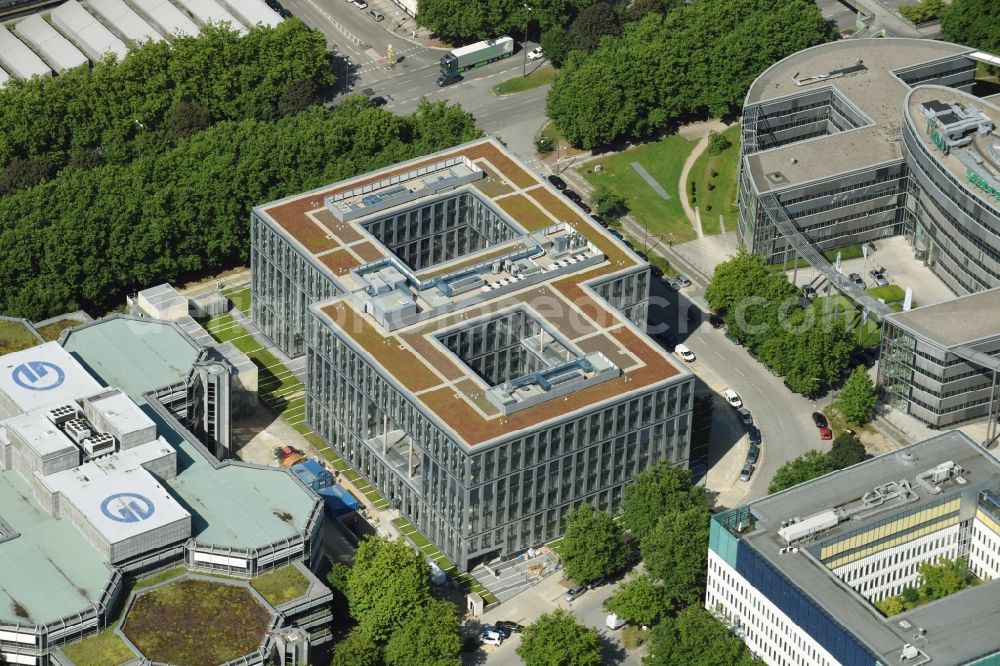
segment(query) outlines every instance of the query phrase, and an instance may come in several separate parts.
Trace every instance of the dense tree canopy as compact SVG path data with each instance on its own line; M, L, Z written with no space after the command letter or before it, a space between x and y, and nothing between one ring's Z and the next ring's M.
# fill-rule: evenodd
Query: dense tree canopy
M666 593L680 605L694 604L700 600L704 592L707 561L707 547L709 532L710 511L705 506L695 506L661 516L655 528L641 541L641 550L646 570L655 578L662 582Z
M642 574L623 582L613 596L606 601L605 606L611 612L616 614L622 620L640 625L651 625L657 623L673 609L672 601L663 584L656 581L647 574Z
M727 625L697 603L684 609L673 618L668 619L653 629L648 655L643 660L644 666L676 666L682 664L686 666L748 666L756 662L741 640L731 634Z
M1000 52L1000 4L995 0L954 0L951 4L944 7L941 16L943 36L945 40L969 46L995 54Z
M418 553L401 539L390 541L380 538L370 538L360 543L348 579L347 595L351 613L363 633L376 642L384 641L409 618L416 615L431 598L428 565Z
M355 96L331 111L315 106L303 113L273 121L244 120L219 123L165 151L144 153L128 164L111 164L87 170L69 168L49 182L0 198L0 273L6 277L0 295L0 312L35 320L82 307L101 310L121 301L125 293L208 269L214 270L248 261L249 210L255 205L450 146L480 135L471 117L458 108L424 102L412 116L399 116L370 106L364 98Z
M857 366L851 373L837 397L837 405L842 414L849 420L858 424L864 424L871 420L877 400L877 394L875 386L864 366Z
M834 471L833 465L828 455L818 450L809 450L800 456L783 464L776 472L768 488L769 493L775 493Z
M685 115L705 113L721 117L741 107L748 86L760 72L787 55L833 38L832 30L814 3L805 0L695 0L677 6L664 15L655 11L646 14L642 20L626 25L620 39L606 39L589 55L573 52L554 82L548 98L548 113L567 140L586 149L605 145L623 137L644 137L665 129Z
M625 486L621 510L622 524L633 534L641 540L653 531L662 516L696 507L705 508L708 504L703 487L693 485L690 470L672 466L666 462L661 462L638 475L633 482Z
M461 654L462 642L459 632L459 621L455 605L449 601L433 600L422 606L404 620L398 627L394 628L385 648L385 666L461 666L462 662Z
M516 36L523 32L526 20L544 31L551 27L564 25L582 9L591 4L596 0L535 0L527 3L520 0L478 0L474 3L463 0L419 0L418 24L429 29L442 38L459 45L502 35Z
M382 648L362 631L359 627L355 627L345 638L337 643L334 647L330 666L382 666Z
M828 456L833 470L843 469L873 457L867 451L864 445L854 432L843 432L834 439Z
M181 139L200 131L214 121L246 119L272 120L288 112L301 111L319 87L333 83L324 36L292 18L274 28L256 27L243 37L225 27L206 27L198 37L181 37L169 42L150 43L131 51L120 64L112 58L88 68L76 68L57 77L9 81L0 93L0 164L7 170L19 168L16 160L38 160L48 165L51 175L74 159L98 159L105 162L126 162L165 141ZM6 192L24 185L6 178Z
M588 583L618 571L624 566L627 552L621 529L606 511L598 511L588 504L583 504L580 508L567 515L565 520L567 528L559 550L565 572L571 579L583 583Z
M526 666L599 666L602 662L602 657L599 638L596 631L577 622L573 615L562 609L558 609L541 617L523 630L521 643L515 650Z

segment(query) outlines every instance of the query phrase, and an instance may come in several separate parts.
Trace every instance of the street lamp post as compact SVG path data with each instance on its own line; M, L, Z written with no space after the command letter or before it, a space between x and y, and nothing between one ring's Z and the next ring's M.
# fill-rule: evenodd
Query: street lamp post
M524 52L523 59L523 63L522 78L526 77L527 51L527 39L529 20L529 14L531 9L526 3L522 6L527 10L525 16L525 27L524 38L522 46Z

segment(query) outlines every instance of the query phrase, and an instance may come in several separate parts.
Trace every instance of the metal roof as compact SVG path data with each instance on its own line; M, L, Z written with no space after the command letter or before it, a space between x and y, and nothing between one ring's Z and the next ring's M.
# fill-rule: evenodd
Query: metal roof
M29 79L33 76L51 76L52 71L38 55L34 53L31 49L4 27L0 25L0 63L9 74L15 77L23 79Z
M185 36L197 36L199 32L199 26L168 0L130 0L130 4L145 18L163 34L170 37Z
M89 63L87 57L75 46L55 29L38 14L34 14L16 23L14 27L15 33L38 52L46 63L58 73Z
M261 0L223 0L227 8L245 25L249 27L260 25L275 27L283 20L279 14L269 7Z
M128 50L126 45L75 0L69 0L63 4L53 9L50 14L52 24L62 32L72 41L94 62L100 61L109 53L115 54L119 60L124 59Z
M151 41L156 42L163 41L163 37L147 22L121 0L88 0L87 5L109 27L121 38L128 42L135 42L139 43Z
M99 392L102 386L89 374L56 342L49 342L0 357L0 398L19 413L29 412L48 406L67 403L71 400Z
M218 25L228 23L238 34L245 34L247 30L230 12L213 0L177 0L177 4L195 19L201 25L213 24Z

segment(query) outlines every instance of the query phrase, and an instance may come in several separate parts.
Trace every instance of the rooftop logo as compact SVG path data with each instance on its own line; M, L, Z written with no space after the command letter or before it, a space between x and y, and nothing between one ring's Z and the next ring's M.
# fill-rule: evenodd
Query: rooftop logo
M45 391L53 389L61 385L65 379L65 373L59 366L47 361L30 361L16 366L12 373L12 378L15 384L25 389L33 391Z
M1000 200L1000 189L991 184L987 179L972 169L967 169L967 176L969 181L987 193Z
M943 154L947 155L949 152L949 147L946 141L937 130L937 126L933 119L928 119L927 128L927 132L931 141Z
M151 517L155 511L154 503L144 496L133 493L117 493L106 498L101 505L101 511L105 516L113 521L128 524L138 523Z

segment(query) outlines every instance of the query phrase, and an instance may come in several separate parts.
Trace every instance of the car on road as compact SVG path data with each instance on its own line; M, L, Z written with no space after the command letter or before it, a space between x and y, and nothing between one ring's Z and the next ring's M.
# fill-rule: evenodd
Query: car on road
M676 347L679 343L674 333L670 331L665 331L659 335L663 341L668 351L675 351Z
M825 426L820 428L819 427L819 432L821 441L833 440L833 432L829 427Z
M544 57L542 47L536 47L536 48L528 52L527 57L530 60L535 60L540 59Z
M680 283L675 280L675 278L671 278L664 275L661 279L667 288L671 291L678 291L682 288Z
M511 637L512 631L504 627L492 625L486 625L482 631L489 632L494 632L498 634L505 640Z
M438 77L436 81L438 87L444 87L462 80L462 76L456 72L449 72Z
M503 640L502 636L498 633L494 631L488 631L484 630L480 635L480 642L483 644L487 644L496 646L500 646L502 644Z
M811 285L807 285L802 288L802 295L806 298L810 300L814 300L817 296L817 292L815 288Z
M713 329L718 329L724 326L724 320L718 315L712 312L709 316L709 322Z
M366 1L364 0L353 0L353 5L359 9L367 9L368 5Z
M563 599L568 602L571 602L581 596L587 591L588 587L582 584L574 587L570 589L563 595Z
M748 429L748 439L751 446L759 446L762 442L762 438L760 430L755 426L750 426Z
M742 401L738 393L731 389L728 388L724 390L723 395L724 398L729 405L735 408L743 407Z
M739 480L743 482L748 482L753 474L754 470L754 464L747 462L744 466L740 473Z
M848 277L850 281L858 286L863 288L865 287L865 283L863 279L860 274L856 273L851 273Z
M592 213L592 209L585 203L581 202L577 202L578 207L585 212L585 213L590 214Z
M567 185L563 179L556 175L553 174L546 177L549 182L557 189L561 191L567 189Z
M828 422L826 418L822 413L818 412L813 412L811 416L814 423L817 428L823 428L829 426Z
M749 448L746 460L746 464L752 466L756 464L759 458L760 447L756 445L751 445Z
M677 355L681 357L684 361L691 362L696 361L696 356L689 348L682 344L677 344L674 350Z
M575 203L582 203L582 198L579 194L572 190L567 189L562 190L562 194Z
M622 234L616 230L610 228L609 232L611 235L620 240L624 240L624 238Z
M695 304L689 304L687 311L687 322L692 323L699 321L701 317L701 311Z
M597 215L591 213L590 217L601 226L604 228L609 228L608 222L607 222Z
M385 97L381 96L376 96L369 99L370 104L375 107L381 107L387 105L388 101Z
M753 420L750 411L744 407L737 410L737 414L742 424L747 427L753 426Z
M366 14L376 22L384 20L384 15L377 11L373 10L369 10Z
M508 630L514 633L521 633L524 627L520 624L516 622L505 620L500 620L495 622L494 626L499 628L503 628Z
M690 278L683 274L678 273L675 277L675 280L683 287L689 287L693 284Z

